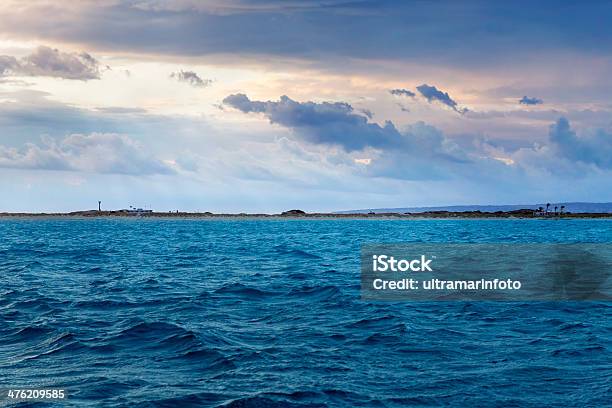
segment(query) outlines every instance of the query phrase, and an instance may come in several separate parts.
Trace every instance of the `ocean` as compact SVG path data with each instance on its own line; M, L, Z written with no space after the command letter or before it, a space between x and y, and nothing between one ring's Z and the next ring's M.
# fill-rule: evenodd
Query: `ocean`
M604 302L369 302L360 299L360 248L362 243L443 242L497 243L612 242L612 220L539 220L531 219L409 220L335 219L313 220L65 219L31 219L0 219L0 388L62 388L68 396L58 406L127 407L178 406L281 407L526 406L609 407L612 385L612 304Z

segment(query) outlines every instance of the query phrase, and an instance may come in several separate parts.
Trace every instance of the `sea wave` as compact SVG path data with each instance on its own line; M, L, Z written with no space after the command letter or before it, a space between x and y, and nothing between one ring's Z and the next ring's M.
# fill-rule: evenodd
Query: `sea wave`
M609 402L612 308L608 302L430 302L422 303L361 301L359 289L359 252L361 243L415 241L441 242L506 240L611 242L612 232L606 221L466 220L366 221L362 220L270 221L125 220L33 221L0 220L0 382L11 387L65 388L69 396L63 406L153 407L200 406L217 407L285 407L516 406L604 406Z

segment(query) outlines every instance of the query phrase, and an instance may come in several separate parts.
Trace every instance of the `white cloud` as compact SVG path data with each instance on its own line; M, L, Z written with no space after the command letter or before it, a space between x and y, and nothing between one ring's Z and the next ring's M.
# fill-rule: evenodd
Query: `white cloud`
M96 59L86 52L78 53L69 53L45 46L39 46L33 53L22 58L18 59L14 57L4 55L0 56L0 76L4 75L23 76L44 76L61 78L65 79L84 80L99 79L100 75L99 63Z
M192 71L185 71L181 70L176 72L171 73L170 78L176 78L178 81L187 83L195 87L207 87L211 85L213 81L210 79L204 79L199 76L196 72Z
M110 173L132 175L173 174L173 169L160 160L146 153L142 146L125 136L116 134L102 133L92 133L87 135L73 134L62 139L58 142L49 138L44 138L42 146L30 143L19 149L0 146L0 167L39 170L52 170L75 171L95 173Z

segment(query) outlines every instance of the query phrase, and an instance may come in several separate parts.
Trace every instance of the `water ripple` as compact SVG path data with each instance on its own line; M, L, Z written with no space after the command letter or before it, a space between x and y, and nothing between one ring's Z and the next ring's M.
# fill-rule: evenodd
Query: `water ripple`
M612 307L606 302L527 303L446 302L434 303L370 303L359 299L359 251L361 242L496 242L611 242L612 224L607 220L568 220L553 223L535 220L329 220L321 221L51 220L0 220L0 383L14 387L61 387L69 390L68 406L149 407L203 406L214 407L307 407L500 406L607 406L611 392L612 372Z

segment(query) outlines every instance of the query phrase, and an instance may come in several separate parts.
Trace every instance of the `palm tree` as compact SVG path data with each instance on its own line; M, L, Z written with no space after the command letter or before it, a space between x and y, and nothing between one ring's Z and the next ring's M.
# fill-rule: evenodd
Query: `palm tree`
M555 206L554 209L555 216L557 213L558 206Z
M565 208L565 206L563 205L561 205L560 210L560 214L563 214L563 212Z
M549 212L549 208L551 205L552 204L548 203L546 205L546 214L550 213Z

